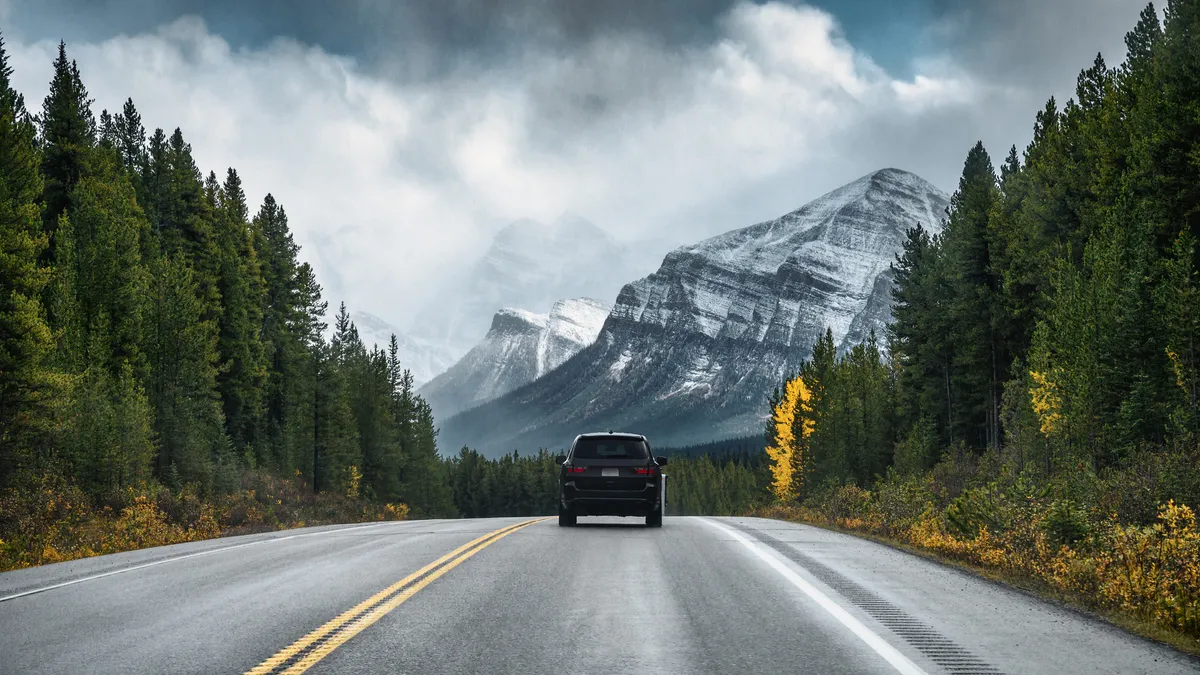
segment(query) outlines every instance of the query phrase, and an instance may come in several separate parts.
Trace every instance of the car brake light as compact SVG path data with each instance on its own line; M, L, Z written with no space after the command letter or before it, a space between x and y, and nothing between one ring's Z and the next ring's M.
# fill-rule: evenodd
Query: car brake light
M584 466L577 467L567 467L567 473L582 473L586 471L588 467Z
M652 476L655 472L653 467L639 467L634 469L635 473L638 475Z

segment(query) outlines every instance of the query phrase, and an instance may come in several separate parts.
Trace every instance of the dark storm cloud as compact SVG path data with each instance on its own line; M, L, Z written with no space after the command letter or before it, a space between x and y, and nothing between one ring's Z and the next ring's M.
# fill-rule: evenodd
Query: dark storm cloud
M415 2L292 0L16 0L9 17L32 39L100 40L121 34L140 34L184 15L197 15L234 46L257 46L281 36L320 46L329 51L359 57L367 63L399 74L401 65L420 68L420 75L432 76L468 61L481 65L535 48L567 51L601 34L638 32L659 43L678 46L712 39L715 20L735 3L731 0L443 0Z
M635 34L670 49L708 43L719 34L719 21L738 0L416 0L408 2L369 0L13 0L9 19L31 39L93 41L146 32L186 14L198 16L235 47L255 47L282 36L360 59L364 65L397 77L435 77L451 69L472 65L484 67L494 60L512 58L533 49L567 53L603 34ZM836 14L847 37L888 67L903 71L915 48L920 27L930 19L929 0L783 0L790 5L810 4Z
M360 59L364 66L398 77L437 77L454 68L483 67L537 50L569 54L603 35L636 35L669 51L709 43L720 34L719 22L737 0L441 0L398 2L366 0L14 0L8 19L31 39L102 40L118 35L143 33L185 15L197 15L234 46L259 46L281 35ZM810 4L835 14L848 41L895 73L906 74L908 60L924 51L946 48L962 65L999 80L1037 86L1057 85L1063 64L1076 64L1100 51L1111 52L1110 61L1120 60L1121 35L1133 25L1144 0L814 0L807 3L787 0L790 5Z
M1124 59L1123 35L1135 25L1140 11L1147 4L1146 0L932 0L934 13L939 19L934 31L958 61L965 67L990 81L1046 90L1068 86L1080 70L1090 65L1097 52L1102 52L1108 64L1112 67Z

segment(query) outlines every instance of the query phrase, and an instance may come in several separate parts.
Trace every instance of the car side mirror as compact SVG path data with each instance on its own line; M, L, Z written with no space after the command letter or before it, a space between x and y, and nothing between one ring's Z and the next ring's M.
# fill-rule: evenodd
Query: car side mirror
M655 462L660 466L664 466L668 464L668 458L664 456L655 457Z
M561 465L565 463L566 459L566 455L557 455L555 458L555 462L557 465Z

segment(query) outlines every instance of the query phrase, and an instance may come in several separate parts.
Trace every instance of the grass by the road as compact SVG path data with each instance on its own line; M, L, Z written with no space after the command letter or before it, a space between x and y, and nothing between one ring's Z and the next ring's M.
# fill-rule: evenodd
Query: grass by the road
M1190 507L1172 504L1164 505L1157 524L1148 527L1124 526L1113 521L1104 531L1092 533L1089 541L1069 545L1050 541L1036 520L995 534L984 527L971 538L947 528L944 520L928 509L909 522L889 522L878 513L867 519L808 507L767 507L752 515L809 524L863 537L1000 582L1099 617L1136 634L1200 657L1200 534Z

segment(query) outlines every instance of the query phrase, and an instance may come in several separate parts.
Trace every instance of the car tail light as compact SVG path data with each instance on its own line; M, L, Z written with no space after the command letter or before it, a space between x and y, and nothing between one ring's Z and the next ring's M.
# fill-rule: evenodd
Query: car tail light
M655 475L655 471L653 467L639 467L634 469L635 473L640 476L651 476Z
M580 466L576 467L572 466L573 467L567 467L567 472L574 474L582 473L586 471L588 467L584 466Z

